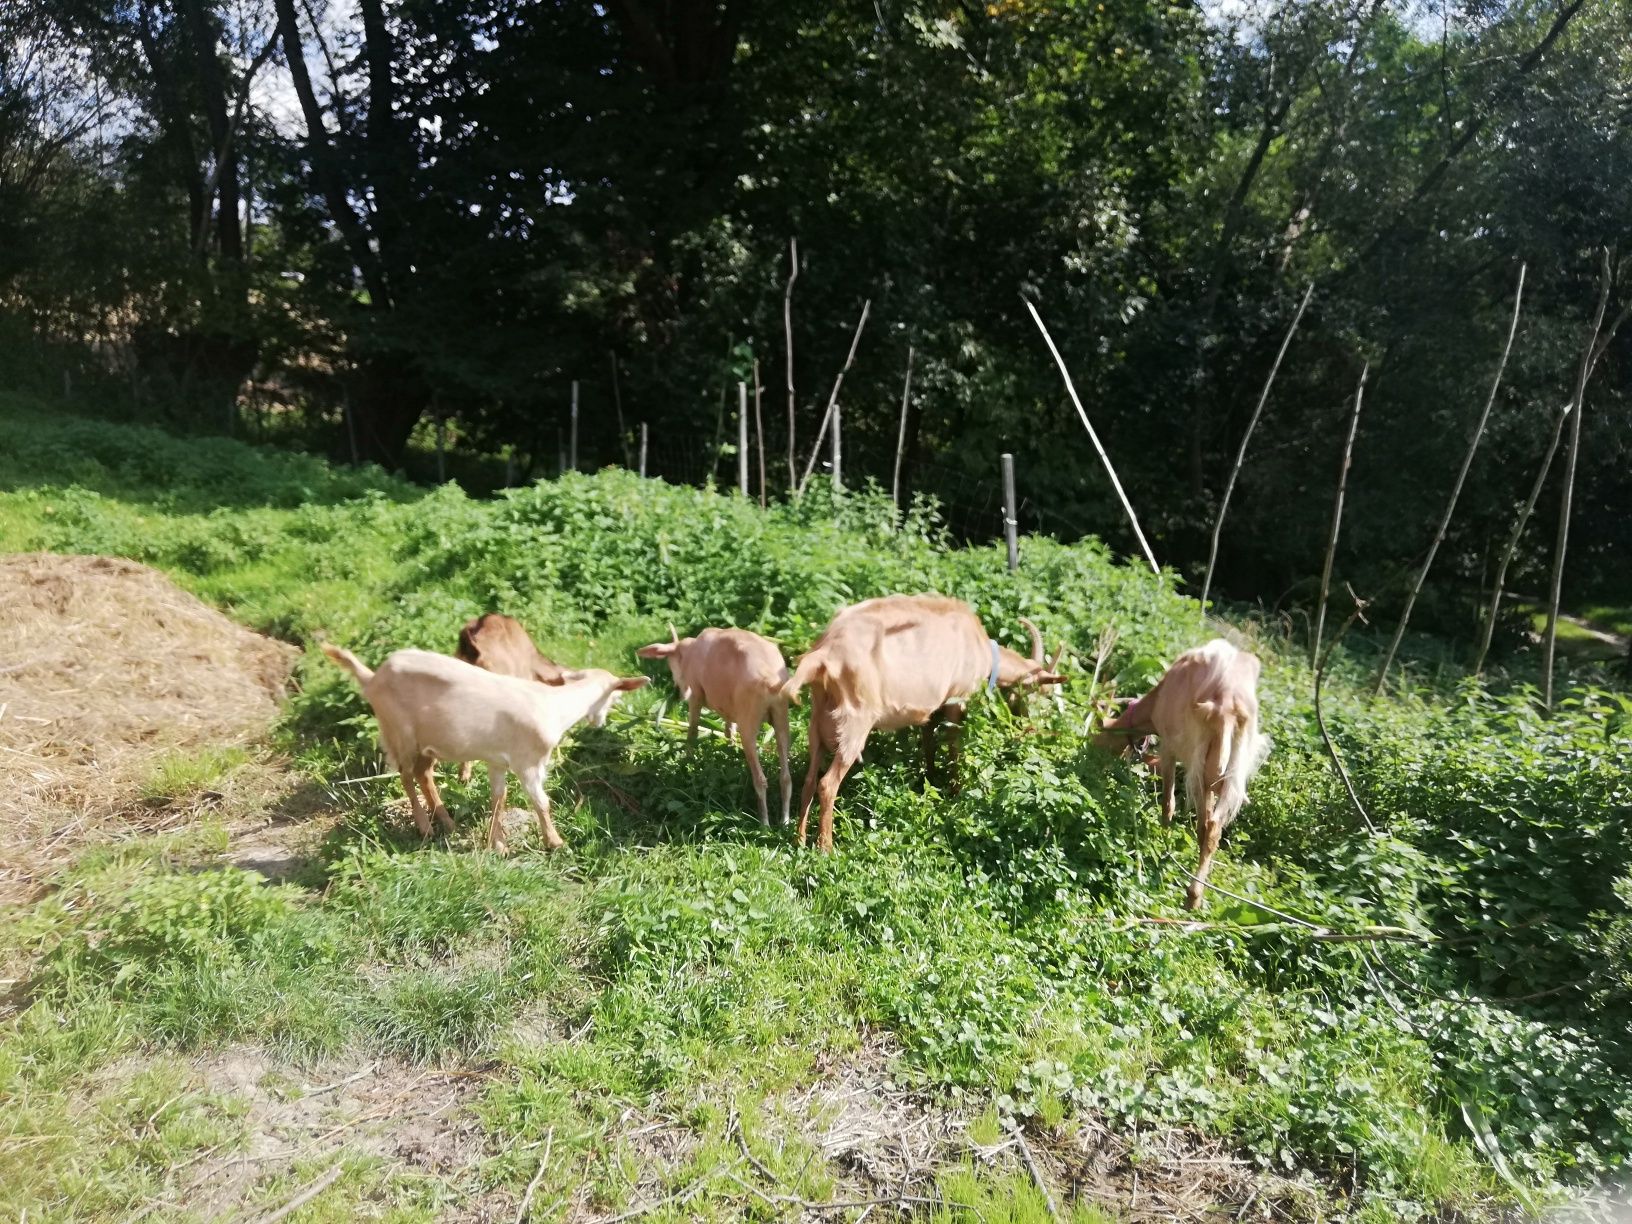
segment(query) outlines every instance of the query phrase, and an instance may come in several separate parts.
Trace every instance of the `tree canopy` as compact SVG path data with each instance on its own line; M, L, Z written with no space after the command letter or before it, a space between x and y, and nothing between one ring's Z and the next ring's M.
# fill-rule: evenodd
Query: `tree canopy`
M914 367L902 465L907 487L947 495L995 485L997 452L1015 453L1030 526L1133 546L1129 528L1021 298L1038 303L1162 561L1198 573L1236 448L1306 285L1315 289L1247 454L1220 547L1221 589L1274 604L1313 595L1353 393L1370 363L1337 572L1378 593L1394 590L1424 552L1500 359L1520 263L1529 271L1516 345L1420 618L1468 633L1479 594L1546 454L1560 405L1570 399L1608 248L1611 296L1582 410L1571 589L1624 594L1632 535L1627 337L1632 209L1632 10L1611 0L989 0L781 0L32 0L0 15L0 301L19 379L70 364L129 412L226 429L249 382L331 449L395 466L426 420L448 420L466 446L515 449L535 474L552 470L573 379L581 382L584 455L624 463L640 420L669 443L652 458L658 474L701 479L733 440L734 387L758 362L771 493L787 488L790 421L802 468L864 304L872 306L842 393L846 478L892 477L909 345ZM1527 590L1544 585L1565 465L1557 460L1508 581ZM791 324L794 407L788 408L785 312Z

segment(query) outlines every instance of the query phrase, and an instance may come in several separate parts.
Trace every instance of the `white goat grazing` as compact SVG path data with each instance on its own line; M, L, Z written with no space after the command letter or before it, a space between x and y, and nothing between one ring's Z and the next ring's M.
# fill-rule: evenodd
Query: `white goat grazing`
M421 837L433 832L425 808L450 832L453 825L431 775L436 760L486 762L493 801L487 848L504 851L503 823L508 772L515 771L534 806L544 847L553 851L564 844L553 823L545 785L551 756L569 729L586 718L594 726L604 725L608 711L621 694L648 684L646 676L621 678L599 668L564 672L560 685L549 685L493 673L451 657L414 649L396 651L373 671L347 650L323 643L324 653L356 678L378 721L382 745L403 783ZM423 809L415 786L425 793Z

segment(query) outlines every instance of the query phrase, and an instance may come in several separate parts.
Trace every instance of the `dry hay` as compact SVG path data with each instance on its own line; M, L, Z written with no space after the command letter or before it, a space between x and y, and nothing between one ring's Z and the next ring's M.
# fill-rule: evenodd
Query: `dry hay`
M9 781L0 801L0 897L24 891L65 847L134 823L133 801L161 755L200 747L244 744L264 735L273 718L296 648L249 632L149 568L118 558L25 554L0 557L0 755Z

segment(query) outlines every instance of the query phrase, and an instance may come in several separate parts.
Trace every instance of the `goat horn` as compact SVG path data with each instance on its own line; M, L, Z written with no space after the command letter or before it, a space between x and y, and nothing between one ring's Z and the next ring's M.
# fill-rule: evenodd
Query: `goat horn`
M1031 661L1041 665L1044 661L1044 648L1042 636L1036 625L1026 617L1019 617L1020 623L1026 627L1030 634L1032 641Z
M671 621L668 626L670 629L672 642L677 645L679 640L678 635Z

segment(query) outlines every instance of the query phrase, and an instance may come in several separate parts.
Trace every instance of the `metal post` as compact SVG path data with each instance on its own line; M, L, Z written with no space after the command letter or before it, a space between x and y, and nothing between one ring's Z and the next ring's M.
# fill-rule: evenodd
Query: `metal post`
M1002 453L1001 461L1004 501L1004 523L1007 548L1007 567L1012 574L1018 567L1017 517L1013 457L1011 453Z
M579 380L573 380L571 386L570 440L569 449L570 468L574 471L578 470L578 429L579 407Z
M831 456L832 482L835 489L843 489L841 432L842 410L841 404L834 402L831 426Z
M644 479L647 475L648 431L648 426L647 422L642 422L640 430L639 465L638 469L640 477Z
M748 406L747 385L745 381L739 381L738 460L739 488L742 495L746 498L749 494L748 429Z

